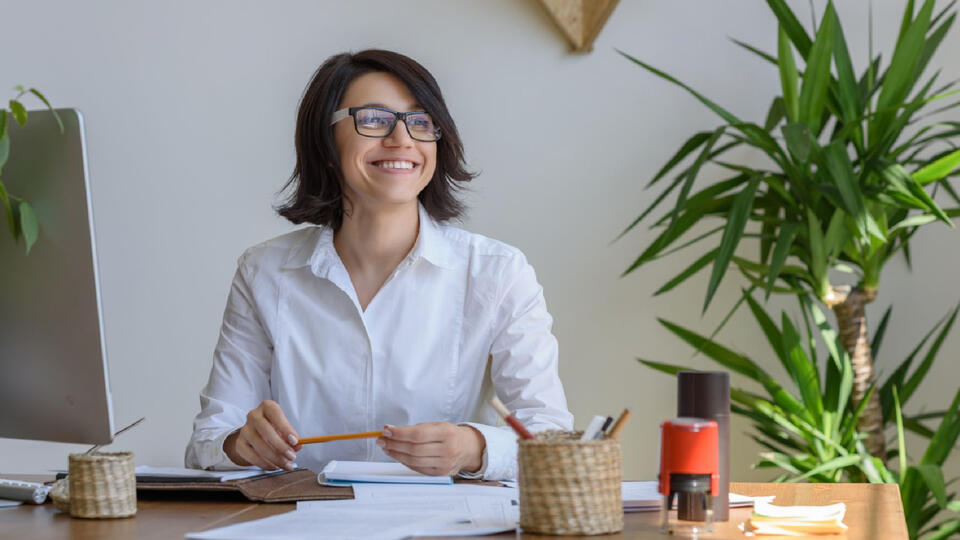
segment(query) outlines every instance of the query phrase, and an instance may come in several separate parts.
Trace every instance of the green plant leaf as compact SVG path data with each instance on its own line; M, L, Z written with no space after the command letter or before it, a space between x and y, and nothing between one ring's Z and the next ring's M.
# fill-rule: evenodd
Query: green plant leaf
M650 72L686 90L702 103L717 114L727 122L731 124L742 123L740 119L700 94L688 86L673 77L634 57L616 48L618 53Z
M658 322L672 333L710 358L730 369L755 380L759 380L757 375L763 371L753 362L743 355L738 354L727 348L698 334L664 319L658 317Z
M916 468L921 477L934 496L940 508L946 508L948 503L943 472L939 466L928 464L916 465Z
M2 173L2 169L9 157L10 141L9 137L5 136L0 139L0 173ZM4 117L5 119L5 112Z
M848 455L835 458L821 464L813 468L799 476L790 480L792 482L804 480L816 475L831 472L858 464L862 461L862 457L858 455Z
M944 178L960 166L960 150L957 150L944 156L914 172L911 176L914 181L921 185L926 185Z
M64 133L64 126L61 119L55 109L51 105L45 96L38 90L34 88L30 88L29 91L44 103L52 114L58 124L59 128L61 134Z
M638 358L636 359L646 366L656 370L674 376L681 371L698 371L692 368L671 364L662 363Z
M21 201L19 204L20 222L21 228L25 241L27 254L29 254L32 247L35 243L39 234L39 227L36 215L31 205L25 201Z
M812 41L795 15L783 0L767 0L768 5L774 13L787 34L802 57L806 59L812 46Z
M839 140L825 147L824 152L826 164L829 173L829 177L839 191L845 211L852 216L856 222L859 233L862 238L866 238L870 232L879 233L880 238L885 239L877 226L865 209L860 188L854 175L852 165L846 150Z
M807 163L814 141L809 128L805 123L788 123L780 129L786 142L788 150L795 160L801 163Z
M892 303L885 311L875 332L871 344L871 351L874 358L878 357L879 350L883 340L892 311Z
M894 409L897 430L898 452L899 469L903 475L907 472L906 447L904 433L902 413L901 405L896 385L892 390L893 391Z
M704 313L708 307L713 296L729 265L731 259L743 233L748 218L752 210L755 195L760 181L760 177L754 177L750 181L736 197L733 203L721 241L720 247L713 265L703 309Z
M702 150L686 173L686 179L683 184L677 198L672 217L672 221L675 221L680 212L683 208L693 184L702 166L707 160L713 146L720 138L725 131L725 127L721 127L714 131L706 142Z
M785 112L787 118L790 123L799 122L798 79L798 75L792 49L786 32L781 23L778 27L778 56L776 60L779 67Z
M669 281L654 293L654 297L671 290L688 279L715 259L719 248L716 248L705 254L699 258L680 273Z
M18 220L13 207L11 204L11 200L3 182L0 180L0 202L2 202L8 222L8 227L15 242L18 238ZM0 145L2 145L2 141L0 141Z
M806 57L807 63L799 97L799 118L809 126L811 133L815 134L819 133L831 75L830 71L833 52L836 21L833 5L828 3L824 15L822 23L817 33L809 55Z
M769 108L764 125L764 129L768 131L772 130L786 115L786 110L783 98L778 95L772 102Z
M781 318L782 338L782 345L787 361L786 366L791 377L799 390L805 406L816 420L822 417L823 407L820 390L819 377L816 366L812 363L802 347L801 337L784 311Z
M913 394L926 376L935 359L940 347L951 329L960 309L960 305L958 305L951 314L920 364L903 386L902 391L902 402L905 404Z
M953 224L950 219L925 191L921 185L914 180L901 165L895 163L883 168L881 172L883 178L892 184L902 186L901 189L906 189L909 194L921 203L922 207L926 209L953 228Z
M780 330L759 303L744 289L743 294L753 315L764 334L769 344L783 365L786 366L787 362L783 347L783 341Z
M960 437L960 390L959 388L952 402L934 434L919 464L934 464L942 466L946 459L956 446L958 437Z
M776 280L780 274L797 234L801 227L800 223L794 222L790 222L784 224L780 229L780 233L778 237L771 261L769 271L767 278L767 286L765 292L766 298L769 298Z
M11 99L9 102L10 111L14 118L21 126L25 125L27 118L27 112L24 106L17 100Z
M6 138L7 125L8 119L7 114L7 110L3 108L0 108L0 139ZM2 166L2 163L0 163L0 166Z

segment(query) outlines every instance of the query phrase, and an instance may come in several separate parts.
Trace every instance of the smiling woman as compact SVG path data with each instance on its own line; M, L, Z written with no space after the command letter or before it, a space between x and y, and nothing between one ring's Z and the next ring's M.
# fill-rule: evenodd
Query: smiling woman
M573 428L558 374L557 344L541 288L531 267L518 249L446 224L465 210L456 196L459 184L473 177L464 167L462 144L436 82L427 70L412 59L389 51L371 50L331 57L317 70L301 101L296 130L297 163L288 185L290 197L277 211L292 222L313 224L248 249L239 259L209 380L200 395L201 407L186 454L187 467L290 469L294 463L319 470L328 460L396 460L427 474L507 480L516 476L516 437L508 427L494 427L497 414L484 405L495 392L529 430ZM352 439L301 447L299 436L373 431L381 429L384 435L376 439Z

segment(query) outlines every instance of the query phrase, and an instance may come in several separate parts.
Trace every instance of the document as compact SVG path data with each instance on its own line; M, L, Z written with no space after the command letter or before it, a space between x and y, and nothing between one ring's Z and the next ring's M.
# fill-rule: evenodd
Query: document
M171 467L155 467L142 465L135 467L135 474L138 481L147 481L151 482L168 481L217 481L222 482L281 472L284 470L270 471L265 471L259 468L227 471L213 471L198 469L191 469Z
M448 476L429 476L412 470L400 463L394 462L378 462L340 461L334 460L327 464L318 476L318 483L329 485L337 485L350 484L358 482L432 484L453 484L452 478Z
M382 507L376 511L360 506L353 508L342 505L333 505L328 508L318 508L308 512L294 511L261 519L205 531L186 534L186 538L193 540L287 540L293 538L305 538L331 540L398 540L465 519L465 515L434 510L387 509Z
M297 511L309 512L320 510L328 511L337 508L367 509L373 515L384 509L419 511L426 509L440 510L463 516L461 520L417 533L422 536L450 536L483 535L515 530L519 520L518 503L515 489L498 487L456 484L447 486L441 485L407 485L355 484L354 488L355 500L323 501L298 501Z

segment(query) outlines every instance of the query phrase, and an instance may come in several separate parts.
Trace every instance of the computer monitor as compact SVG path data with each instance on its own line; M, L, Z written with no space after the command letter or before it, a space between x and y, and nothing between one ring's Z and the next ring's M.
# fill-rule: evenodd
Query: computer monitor
M0 174L10 196L29 202L39 222L39 237L27 255L23 237L16 243L10 233L6 211L0 202L0 299L0 437L103 445L112 441L113 420L103 326L82 114L76 109L56 109L63 124L63 133L50 110L29 111L26 126L9 121L10 155Z

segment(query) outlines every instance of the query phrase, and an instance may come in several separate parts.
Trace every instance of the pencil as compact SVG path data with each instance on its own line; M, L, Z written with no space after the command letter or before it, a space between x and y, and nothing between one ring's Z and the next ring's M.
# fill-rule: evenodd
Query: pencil
M490 402L494 408L522 439L533 439L535 438L516 418L495 395Z
M302 438L298 440L298 444L306 444L321 443L340 440L344 440L379 437L383 435L383 431L372 431L370 432L365 432L346 434L331 435L321 436Z
M611 429L607 437L616 439L623 428L632 415L631 411L627 407L620 415Z

